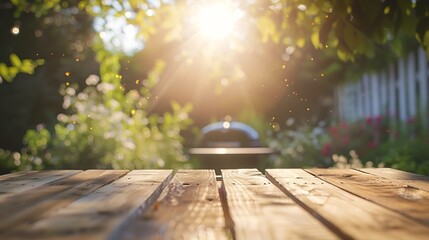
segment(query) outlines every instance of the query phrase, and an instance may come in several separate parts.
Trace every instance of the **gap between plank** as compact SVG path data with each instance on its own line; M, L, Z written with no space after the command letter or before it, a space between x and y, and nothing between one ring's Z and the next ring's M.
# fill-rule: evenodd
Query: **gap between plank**
M175 171L168 175L168 176L160 185L156 190L152 192L150 196L132 213L113 230L110 234L107 239L109 240L113 240L120 239L122 232L130 222L134 220L143 214L154 204L161 194L165 188L171 181L176 173L176 171Z
M322 180L331 184L349 193L378 205L389 210L396 212L411 220L425 225L429 225L427 212L428 206L424 200L429 198L426 191L420 189L400 181L353 169L340 169L332 170L332 173L328 174L320 174L317 169L303 169L307 172ZM397 191L410 188L420 192L415 193L419 198L411 200L398 195ZM383 188L376 194L369 191L369 187L376 188L374 187ZM417 212L414 206L410 208L410 204L418 204L419 199L421 202L420 208ZM364 176L373 180L375 182L367 182ZM360 181L353 178L354 176L360 179ZM391 201L391 204L387 204L386 201ZM376 180L383 180L380 182L374 180Z
M325 218L301 201L291 193L281 186L281 184L274 179L266 170L265 173L265 177L279 189L285 194L289 197L297 204L314 217L318 220L335 234L342 239L347 240L352 240L353 238L338 227ZM328 183L326 182L326 184L330 184Z
M217 187L223 211L225 222L225 228L227 232L230 232L233 240L236 240L236 236L235 232L234 223L232 219L230 214L228 205L227 201L227 197L224 183L222 178L220 175L220 181L217 181L218 185ZM218 178L218 176L215 177Z

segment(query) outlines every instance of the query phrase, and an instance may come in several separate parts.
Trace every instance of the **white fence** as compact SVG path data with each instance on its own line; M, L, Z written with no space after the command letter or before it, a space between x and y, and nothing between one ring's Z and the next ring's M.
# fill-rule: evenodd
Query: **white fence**
M360 80L346 83L338 86L335 93L337 112L340 121L351 122L369 118L386 117L397 122L407 122L419 120L423 128L428 128L429 109L428 94L429 90L428 85L429 74L428 63L424 50L418 49L410 54L406 57L392 64L388 68L376 73L364 74Z

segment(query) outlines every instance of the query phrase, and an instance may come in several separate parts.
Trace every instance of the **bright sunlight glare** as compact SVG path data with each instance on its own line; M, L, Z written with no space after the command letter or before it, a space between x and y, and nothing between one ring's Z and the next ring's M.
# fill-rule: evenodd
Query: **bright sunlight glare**
M235 30L235 26L238 20L244 15L243 11L236 9L226 4L222 4L218 4L203 6L199 9L196 19L198 28L202 35L207 38L213 40L218 40L223 39L227 37Z

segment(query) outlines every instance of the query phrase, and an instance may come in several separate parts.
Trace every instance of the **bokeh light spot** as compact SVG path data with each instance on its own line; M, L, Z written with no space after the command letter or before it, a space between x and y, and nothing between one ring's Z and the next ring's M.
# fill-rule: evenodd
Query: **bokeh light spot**
M15 26L11 28L11 33L14 35L18 35L20 32L20 28L17 26Z

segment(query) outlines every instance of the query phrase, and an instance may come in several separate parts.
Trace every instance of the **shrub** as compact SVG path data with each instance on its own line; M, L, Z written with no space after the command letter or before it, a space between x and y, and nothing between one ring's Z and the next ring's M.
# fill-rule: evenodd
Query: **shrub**
M418 135L412 134L413 132L408 130L416 128L415 123L411 121L407 121L407 123L398 123L391 119L383 119L379 118L368 118L363 122L359 122L351 124L340 123L338 126L331 127L328 131L328 137L329 141L325 143L326 149L326 154L332 154L335 166L339 167L343 167L347 165L354 167L358 166L357 159L361 162L361 166L385 166L422 174L429 174L429 148L427 147L429 142L429 135L424 131ZM403 131L401 134L397 130L399 125ZM350 160L345 156L352 152Z
M276 149L279 153L279 155L275 155L270 158L272 167L325 167L330 165L331 163L329 156L322 155L321 152L327 137L324 129L320 126L312 128L312 127L306 125L298 128L295 130L288 130L268 131L268 135L266 138L266 142L269 147Z
M62 89L61 93L64 97L63 106L69 113L57 115L58 122L54 127L52 133L40 124L35 130L29 130L25 136L24 140L28 147L21 151L31 156L28 160L20 162L21 168L70 168L86 169L91 168L117 168L132 169L141 168L186 167L187 158L183 153L182 139L180 132L191 124L188 114L191 109L190 104L183 107L173 101L171 105L173 112L160 115L148 113L149 101L151 97L150 90L156 83L164 64L160 61L144 82L144 86L139 91L133 90L126 92L117 89L118 85L111 81L101 82L98 76L92 75L86 80L87 86L83 91L79 92L77 87L67 87ZM19 155L11 153L12 158ZM21 153L21 158L25 155Z

